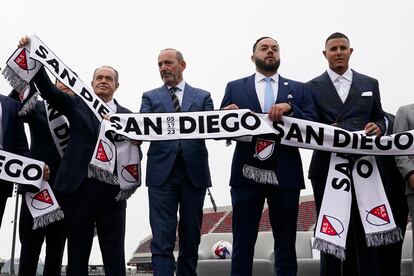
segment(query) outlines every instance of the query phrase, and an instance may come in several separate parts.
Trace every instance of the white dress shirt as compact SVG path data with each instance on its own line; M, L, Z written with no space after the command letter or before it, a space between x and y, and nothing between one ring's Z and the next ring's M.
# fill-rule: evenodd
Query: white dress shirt
M116 114L117 111L117 105L115 103L114 99L112 99L106 103Z
M255 87L258 99L262 110L264 110L265 92L265 87L266 83L265 80L266 76L258 72L256 72L255 77ZM274 102L276 101L278 93L278 88L279 76L277 72L276 74L270 77L272 80L272 86L274 94L273 101Z
M340 75L328 68L327 72L331 80L334 85L337 92L343 103L345 102L348 95L351 87L353 74L350 68L348 68L346 72L344 74Z

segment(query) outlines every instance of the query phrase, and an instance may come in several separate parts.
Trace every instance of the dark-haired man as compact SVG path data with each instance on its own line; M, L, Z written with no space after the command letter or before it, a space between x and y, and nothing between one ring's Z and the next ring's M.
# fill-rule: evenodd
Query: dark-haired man
M329 68L321 75L306 83L312 90L312 94L318 114L321 123L332 125L351 131L358 131L363 130L369 135L382 135L385 131L384 113L381 106L378 80L361 74L349 68L349 61L353 50L350 46L349 38L341 33L334 33L326 39L323 54L328 62ZM351 216L346 247L346 259L343 263L343 269L339 259L321 252L321 275L365 275L372 275L377 266L368 252L363 229L356 203L354 191L351 210ZM319 213L324 192L328 172L331 153L314 150L308 176L312 183L317 211Z
M254 136L251 142L237 142L233 157L230 183L233 212L233 249L231 275L252 275L254 249L265 200L269 207L269 217L275 240L274 249L275 255L274 266L277 276L297 275L297 266L295 246L300 189L305 187L301 160L298 148L281 145L276 135ZM251 59L256 67L256 73L250 76L230 82L227 85L221 108L228 109L248 108L257 113L268 113L269 118L275 121L279 121L283 115L310 120L318 120L310 91L301 83L281 77L278 73L280 62L279 45L275 39L268 37L261 37L254 44ZM265 147L271 149L268 155L260 154L259 150Z

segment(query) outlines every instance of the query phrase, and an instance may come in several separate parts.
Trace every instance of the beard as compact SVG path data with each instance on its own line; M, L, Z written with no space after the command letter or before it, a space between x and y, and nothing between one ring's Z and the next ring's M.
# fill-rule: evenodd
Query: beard
M258 69L267 72L274 72L276 73L280 65L280 59L275 61L274 63L267 63L263 60L256 58L255 60L255 64Z

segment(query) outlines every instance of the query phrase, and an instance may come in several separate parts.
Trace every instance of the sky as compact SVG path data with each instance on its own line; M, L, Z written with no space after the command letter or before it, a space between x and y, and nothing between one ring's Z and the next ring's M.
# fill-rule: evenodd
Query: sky
M276 39L280 45L281 65L278 72L284 77L305 82L321 74L328 66L322 54L325 40L331 33L338 31L347 34L354 49L350 63L351 69L379 79L383 109L395 114L399 106L414 102L413 89L410 84L414 64L412 27L414 23L414 3L410 0L378 1L333 1L313 0L271 1L261 0L193 1L187 0L167 1L163 0L143 1L74 0L61 2L48 0L38 1L3 1L0 12L0 67L4 68L7 59L15 49L19 38L26 34L35 34L86 83L90 83L94 69L102 65L110 65L117 69L120 75L120 86L114 95L119 103L135 112L139 110L142 93L162 85L157 66L157 57L161 49L174 48L182 52L187 63L184 78L190 85L210 91L216 108L219 108L227 82L255 73L254 65L250 60L253 44L260 36L270 36ZM143 186L128 200L125 251L125 257L129 260L140 241L150 235L147 188ZM207 141L213 186L211 191L218 206L230 206L231 200L228 185L232 154L235 146L226 147L223 141ZM15 198L9 199L0 232L0 258L10 259ZM102 263L98 246L95 238L90 260L91 265ZM12 87L0 77L0 94L8 94ZM302 156L306 176L311 152L303 149ZM143 143L144 158L142 165L145 173L147 145ZM307 188L301 192L304 196L313 192L307 180ZM17 239L16 256L19 257L20 247ZM205 207L212 207L206 195Z

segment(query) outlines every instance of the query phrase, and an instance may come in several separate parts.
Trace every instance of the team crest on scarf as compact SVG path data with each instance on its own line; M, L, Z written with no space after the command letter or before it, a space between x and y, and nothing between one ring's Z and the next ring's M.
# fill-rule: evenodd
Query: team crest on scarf
M330 236L338 236L343 233L344 229L344 227L340 220L334 217L330 216L324 215L322 220L320 232Z
M386 207L385 204L383 204L376 207L375 207L369 211L367 211L366 220L369 223L373 225L378 226L385 225L390 223L390 220L388 212Z
M26 71L30 71L35 69L36 67L36 63L34 60L26 58L28 57L30 53L26 48L22 48L21 50L14 59L14 62L22 69Z
M33 196L31 202L31 206L37 210L44 210L53 206L54 204L53 200L49 193L47 189L44 189Z
M260 160L262 161L268 159L272 154L274 150L275 144L275 142L271 140L259 139L257 139L255 148L255 152L254 157L256 157Z
M121 172L121 175L124 180L130 183L135 183L139 181L139 171L138 164L131 164L129 165L123 166L123 168Z
M103 162L109 162L111 161L113 157L113 153L111 148L109 144L101 139L99 142L95 158L100 161Z

